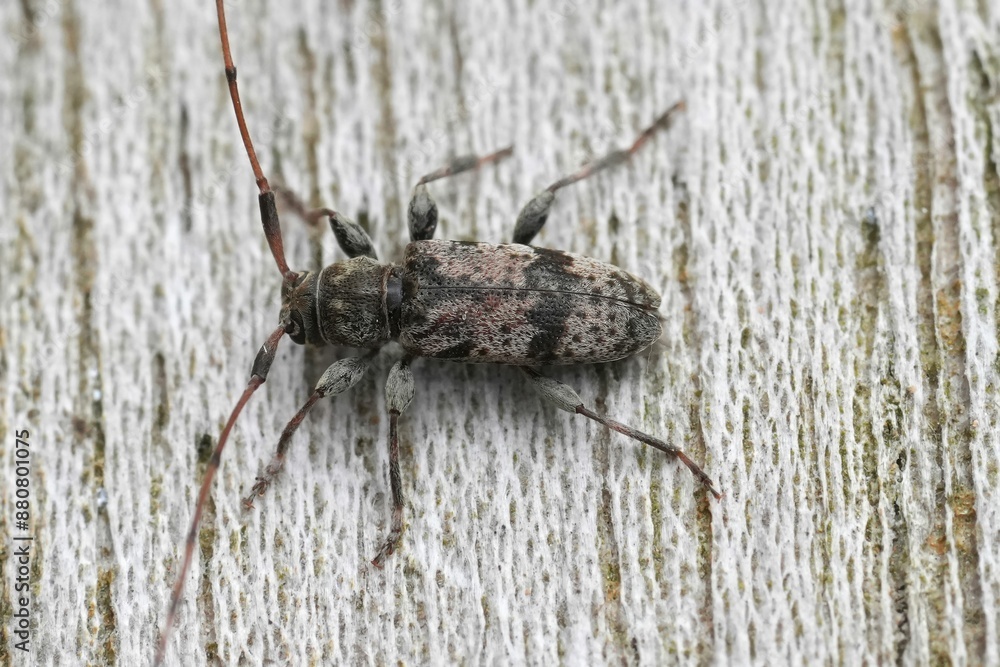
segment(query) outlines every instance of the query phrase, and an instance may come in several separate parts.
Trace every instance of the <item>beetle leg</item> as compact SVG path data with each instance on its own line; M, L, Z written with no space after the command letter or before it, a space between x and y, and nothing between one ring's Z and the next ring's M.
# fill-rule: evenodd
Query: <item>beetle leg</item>
M368 234L360 225L336 212L328 209L318 209L324 214L328 216L331 228L342 250L351 258L362 256L367 256L373 259L378 259L372 240Z
M377 256L372 239L360 225L337 212L327 208L308 209L300 197L286 187L276 187L275 190L281 199L282 203L290 208L311 226L317 226L323 218L327 218L340 248L351 258L362 256L367 256L377 260Z
M395 551L403 528L403 501L401 477L399 467L399 450L397 424L399 416L408 406L414 394L414 379L409 367L409 357L397 362L390 371L386 385L386 402L389 415L389 467L390 481L393 503L390 533L371 563L380 569L385 559Z
M718 500L723 496L715 489L711 478L680 449L670 445L661 440L619 422L607 418L588 409L574 390L567 385L542 375L532 368L522 367L522 370L531 381L534 387L543 398L564 411L582 415L633 439L637 440L676 457L689 468L695 476Z
M429 194L426 185L420 184L415 187L408 209L408 224L411 241L429 240L433 237L438 221L438 212L436 204Z
M371 354L364 357L348 358L336 361L326 370L308 399L286 426L281 434L275 455L265 469L263 475L258 476L250 494L243 501L244 509L252 509L254 498L263 494L283 468L287 451L290 445L291 438L311 408L322 398L339 394L353 387L361 378L369 367Z
M408 208L408 223L411 241L427 240L432 238L437 224L438 217L436 204L427 192L426 183L474 169L478 168L485 164L497 162L508 156L512 153L512 147L508 147L485 156L467 155L452 158L447 165L422 177L418 182L416 186Z
M546 222L556 191L611 167L624 163L648 141L656 131L669 127L675 115L684 109L684 101L675 104L654 121L650 126L644 129L628 149L614 151L585 165L577 171L558 180L526 204L519 214L516 223L513 238L514 243L528 245Z

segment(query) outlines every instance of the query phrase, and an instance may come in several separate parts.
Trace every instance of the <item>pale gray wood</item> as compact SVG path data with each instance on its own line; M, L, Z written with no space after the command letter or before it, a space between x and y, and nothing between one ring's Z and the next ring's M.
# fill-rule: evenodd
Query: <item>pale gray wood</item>
M549 182L605 150L627 144L656 114L683 97L689 109L677 128L659 137L628 166L564 190L538 243L610 260L648 280L663 294L664 337L651 351L627 362L551 372L610 415L684 446L728 494L716 503L675 462L540 403L514 369L417 361L415 399L401 422L406 527L401 549L381 572L365 568L388 528L387 428L382 385L399 349L386 349L373 373L348 395L319 404L296 437L285 475L248 516L239 505L291 416L328 363L349 351L311 351L283 342L269 380L244 413L215 484L169 654L171 664L290 664L875 663L1000 664L1000 438L997 251L1000 243L1000 11L995 3L665 3L655 0L536 2L305 2L298 5L230 2L230 29L250 126L267 173L309 199L366 222L384 260L397 259L407 239L404 211L412 182L454 154L515 145L514 156L497 167L430 186L442 211L438 237L506 242L520 206ZM260 231L253 184L224 85L212 2L27 1L0 3L0 216L2 529L12 534L13 431L31 430L33 567L31 656L12 651L12 635L1 634L0 654L20 664L147 664L153 655L201 473L197 448L212 444L245 382L255 350L276 324L279 280ZM292 267L316 267L339 258L333 239L286 214L283 234ZM1 609L11 609L14 565L5 536Z

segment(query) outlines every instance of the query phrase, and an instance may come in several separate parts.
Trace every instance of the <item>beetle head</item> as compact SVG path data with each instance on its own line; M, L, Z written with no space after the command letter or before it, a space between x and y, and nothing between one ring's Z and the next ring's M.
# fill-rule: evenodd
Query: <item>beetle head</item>
M295 273L282 282L282 303L279 321L284 324L286 333L294 343L322 346L325 342L318 328L316 320L316 287L317 273L310 271Z

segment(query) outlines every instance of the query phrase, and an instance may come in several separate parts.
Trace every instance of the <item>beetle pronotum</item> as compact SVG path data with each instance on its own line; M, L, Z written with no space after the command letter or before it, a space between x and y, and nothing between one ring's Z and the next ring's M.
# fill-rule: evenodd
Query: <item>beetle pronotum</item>
M242 111L226 26L223 0L215 0L226 76L239 130L259 189L259 206L264 233L282 279L280 322L257 353L247 386L228 419L207 467L187 536L183 561L173 591L154 663L162 661L193 554L202 511L230 431L250 396L265 382L280 340L286 334L296 343L345 345L369 350L366 354L336 361L325 371L309 398L283 430L275 454L243 503L248 506L263 493L282 469L291 438L313 405L321 398L342 393L357 383L369 367L371 357L388 341L398 341L406 354L391 369L385 387L389 421L389 470L393 506L390 531L372 561L377 568L395 551L402 529L403 496L399 467L397 423L415 393L410 360L421 357L518 366L544 400L563 410L579 414L679 459L716 498L722 498L710 479L681 449L588 409L573 389L538 372L537 366L607 362L628 357L648 347L660 336L659 295L645 282L612 265L578 255L528 245L545 224L557 190L626 161L685 107L677 102L640 134L630 147L609 154L560 179L528 202L518 215L511 244L499 245L433 240L438 210L425 184L497 161L511 154L510 147L484 156L462 156L418 180L408 210L409 242L401 264L379 264L372 240L360 226L330 208L300 212L308 219L328 218L339 246L349 258L315 272L290 270L285 260L275 196L259 164Z

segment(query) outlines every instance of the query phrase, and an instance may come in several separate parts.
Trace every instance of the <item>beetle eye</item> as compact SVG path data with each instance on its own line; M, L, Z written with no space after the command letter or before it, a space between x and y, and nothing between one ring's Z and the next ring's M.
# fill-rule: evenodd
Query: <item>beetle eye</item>
M303 321L300 313L296 311L291 311L289 318L289 322L286 328L286 332L293 341L298 344L304 343L305 335Z

